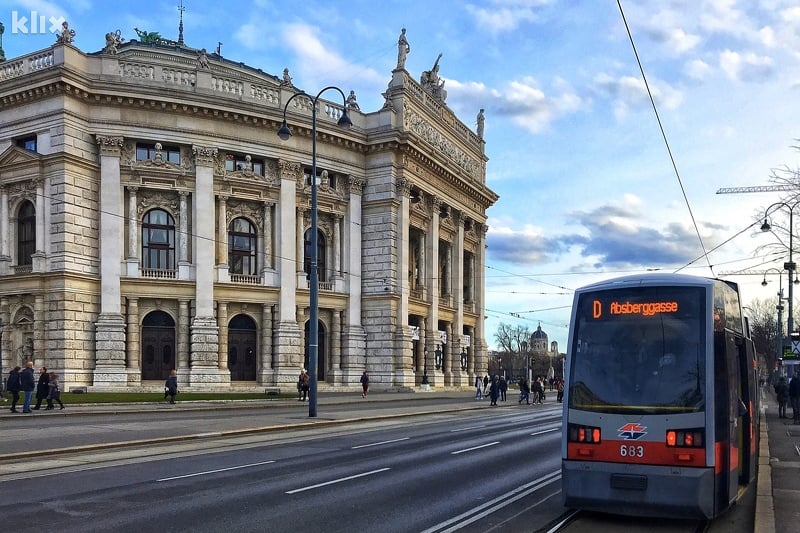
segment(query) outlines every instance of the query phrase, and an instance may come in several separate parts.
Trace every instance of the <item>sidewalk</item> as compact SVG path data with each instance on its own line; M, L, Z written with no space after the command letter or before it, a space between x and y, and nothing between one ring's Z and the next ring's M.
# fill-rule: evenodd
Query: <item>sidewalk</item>
M800 530L800 425L792 424L792 408L787 406L787 418L781 419L778 415L778 407L773 387L766 384L764 388L762 409L765 414L762 418L760 470L759 474L755 529L755 533L792 533Z

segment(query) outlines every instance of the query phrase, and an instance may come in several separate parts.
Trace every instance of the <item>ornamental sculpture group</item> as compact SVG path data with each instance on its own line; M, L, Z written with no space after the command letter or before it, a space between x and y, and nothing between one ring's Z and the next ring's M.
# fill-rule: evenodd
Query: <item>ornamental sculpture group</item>
M423 72L420 78L420 83L423 89L437 99L444 103L448 94L444 88L445 80L439 78L439 62L443 53L439 53L431 70L427 70ZM398 56L396 70L404 69L406 58L411 49L406 36L406 28L402 28L401 33L398 39Z

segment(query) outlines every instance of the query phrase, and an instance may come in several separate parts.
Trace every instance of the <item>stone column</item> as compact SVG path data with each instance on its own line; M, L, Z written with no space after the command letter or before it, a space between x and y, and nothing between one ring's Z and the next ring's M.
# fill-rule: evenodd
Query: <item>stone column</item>
M126 333L127 341L126 364L128 376L128 383L131 385L141 385L141 372L140 359L141 355L139 311L138 298L134 297L127 297L127 329Z
M339 279L342 271L341 266L341 218L337 215L332 216L334 220L333 237L333 280Z
M299 366L308 369L305 359L306 347L305 329L306 315L306 308L298 306L296 308L296 319L300 332L300 338L299 347L300 353Z
M227 220L227 196L218 195L217 198L217 210L218 216L217 223L216 246L216 262L219 282L223 283L230 282L228 258L228 242L227 231L228 227Z
M179 383L189 385L190 357L189 334L191 321L190 316L190 301L186 299L178 299L179 311L177 329L177 366Z
M261 327L261 343L259 373L260 371L259 382L262 385L271 385L274 383L273 366L273 312L271 304L266 303L262 304Z
M6 186L0 186L0 275L11 274L11 254L9 241L10 229L8 190ZM2 379L4 379L8 376L3 376Z
M217 154L217 148L193 146L196 172L196 187L193 199L194 216L193 247L195 262L195 314L191 326L191 357L190 382L191 386L225 383L229 383L230 375L223 374L219 369L218 361L219 345L219 329L214 316L214 257L216 237L215 224L215 217L208 215L214 212L213 172Z
M463 292L464 270L464 228L465 218L463 213L459 212L454 212L454 219L457 229L457 233L455 239L455 249L452 255L454 255L455 268L452 269L452 296L454 300L454 307L456 311L454 330L455 334L452 346L454 360L458 361L457 370L454 374L453 385L458 386L463 386L468 385L466 373L462 370L460 362L460 341L463 334L464 316L464 298Z
M272 247L273 243L272 214L272 210L273 204L269 203L264 203L264 225L263 240L264 260L262 264L262 270L265 270L274 268L273 257L273 251Z
M393 365L393 385L400 387L414 387L414 374L412 370L413 356L411 352L412 342L408 319L409 315L409 281L408 268L410 252L410 202L411 182L404 178L397 178L395 185L399 204L397 220L397 282L400 295L394 334Z
M474 289L475 313L480 317L477 321L472 340L473 355L476 362L476 369L483 371L488 365L488 361L487 346L485 341L484 322L483 317L485 314L485 264L486 254L485 250L486 232L487 228L484 224L476 225L476 231L479 237L478 241L476 266L473 272L475 283Z
M228 314L227 303L223 302L218 302L217 307L217 323L219 330L219 351L218 355L220 372L225 373L229 373L228 362Z
M338 385L341 381L341 353L342 331L341 310L332 309L331 327L330 370L331 382Z
M298 206L297 211L296 251L296 269L299 288L305 288L307 284L306 275L304 268L304 215L305 209Z
M426 319L422 316L419 320L419 339L417 345L416 362L418 379L417 381L421 382L426 373L427 368L426 367L425 351L426 343Z
M123 137L109 137L98 135L96 139L100 152L100 232L99 255L101 259L100 270L100 280L101 290L100 313L95 324L95 367L93 379L95 389L124 388L127 384L125 340L125 319L122 314L120 281L121 275L122 245L124 241L123 224L124 216L122 190L120 175L120 159ZM37 243L41 242L37 234Z
M128 242L127 257L125 258L126 272L127 277L139 277L139 216L137 202L138 204L138 187L127 187L128 195L127 217L128 229Z
M41 179L34 180L36 188L35 208L36 210L36 249L32 256L32 272L46 272L46 236L45 229L50 227L47 223L49 216L45 206L46 196L44 188L44 181ZM120 209L116 207L115 212L121 214ZM121 194L121 189L115 195L119 197ZM116 162L118 168L119 163L118 154ZM116 182L119 184L119 177ZM120 233L119 238L123 237Z
M297 252L297 210L296 199L298 179L302 178L302 169L299 163L279 160L280 182L280 193L275 222L276 248L276 260L280 278L280 297L278 311L278 322L274 332L274 344L275 356L274 365L276 382L294 384L297 378L298 368L302 363L302 352L299 348L301 334L296 315L297 266L296 262Z
M438 197L431 196L428 206L431 211L431 217L426 248L427 252L426 277L430 306L427 318L426 345L429 359L428 372L428 380L431 386L443 385L443 374L435 369L435 365L431 364L437 344L440 344L438 332L439 281L438 276L439 266L438 257L439 235L439 212L442 202Z
M188 193L185 191L179 191L179 232L177 237L178 251L178 278L182 280L189 280L191 263L188 257L188 250L189 232L188 223L189 217L187 197Z
M366 334L361 324L362 299L362 202L362 194L365 183L364 179L351 176L349 180L349 199L345 222L346 231L343 243L346 251L344 269L348 273L347 284L349 294L345 316L342 346L342 359L341 364L343 373L342 384L358 384L363 368L362 362L366 356Z

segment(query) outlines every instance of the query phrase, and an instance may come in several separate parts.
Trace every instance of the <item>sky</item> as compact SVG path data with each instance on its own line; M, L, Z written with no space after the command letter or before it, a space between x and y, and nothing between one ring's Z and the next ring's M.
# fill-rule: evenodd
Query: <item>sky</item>
M405 67L417 80L441 52L440 77L446 81L447 104L467 126L475 128L478 109L484 108L488 185L500 198L488 211L486 271L486 341L496 348L495 332L499 324L542 329L565 353L573 291L580 286L615 276L656 270L719 277L740 283L745 301L776 299L779 285L786 289L789 278L778 274L788 254L785 235L758 230L766 214L774 228L787 227L796 210L774 203L787 200L786 193L716 194L720 188L770 185L800 168L800 5L788 0L490 0L482 2L465 0L238 1L183 0L185 45L221 51L224 57L278 75L289 67L294 85L312 94L328 84L355 91L362 112L378 111L396 62L399 31L405 27L411 49ZM0 0L0 20L6 27L1 43L8 59L50 47L62 16L76 32L75 45L86 53L101 50L105 33L119 29L125 40L136 39L135 27L177 41L180 0L125 2L82 0L62 2ZM738 275L743 271L767 273Z

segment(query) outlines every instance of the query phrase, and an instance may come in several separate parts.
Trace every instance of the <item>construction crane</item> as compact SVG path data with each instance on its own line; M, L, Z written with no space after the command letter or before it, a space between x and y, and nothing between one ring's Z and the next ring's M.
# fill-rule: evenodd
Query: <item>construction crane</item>
M793 184L782 184L780 185L748 186L744 187L737 187L721 188L716 191L716 194L725 194L748 193L784 191L797 191L800 187Z

